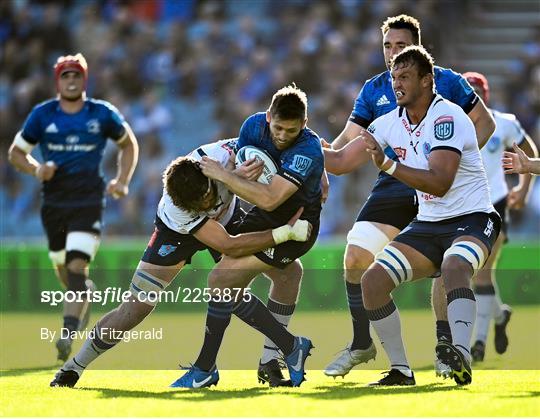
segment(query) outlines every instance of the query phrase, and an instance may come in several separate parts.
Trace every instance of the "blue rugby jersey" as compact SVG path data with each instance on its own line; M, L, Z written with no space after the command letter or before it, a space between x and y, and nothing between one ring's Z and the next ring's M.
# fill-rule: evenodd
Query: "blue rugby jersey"
M245 146L250 145L266 150L274 159L279 167L278 174L294 184L300 188L287 200L272 212L260 210L263 216L277 226L286 222L292 217L299 207L304 206L304 211L301 217L315 224L319 222L321 207L321 178L324 168L324 160L319 137L315 132L308 128L303 129L293 145L285 150L278 150L274 145L271 138L269 125L266 120L266 114L262 112L253 115L246 119L241 128L237 145L237 150Z
M395 95L393 90L390 72L388 70L366 81L355 101L353 110L349 120L365 128L375 119L390 112L397 107ZM467 80L453 70L434 66L434 77L436 90L442 97L458 105L468 114L476 104L479 99ZM373 197L392 197L415 196L415 191L411 188L384 172L380 172L372 191ZM385 152L387 156L396 161L400 160L392 148L386 148Z
M42 192L44 205L60 207L80 207L104 204L104 181L101 164L107 139L118 140L125 135L124 119L117 109L106 101L87 99L82 109L74 114L64 113L57 98L36 105L26 119L21 134L25 141L31 144L38 145L44 161L53 161L58 168L51 180L43 183Z

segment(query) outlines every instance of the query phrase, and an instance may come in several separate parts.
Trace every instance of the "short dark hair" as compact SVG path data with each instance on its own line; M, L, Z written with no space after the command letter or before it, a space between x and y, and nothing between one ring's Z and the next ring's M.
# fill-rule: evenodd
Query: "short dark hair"
M187 211L194 212L200 211L200 205L209 190L210 180L202 172L199 163L191 157L183 156L175 159L168 165L163 174L163 182L166 192L171 198L174 205Z
M422 46L416 45L412 45L405 48L395 56L393 58L390 64L390 68L393 69L397 66L402 65L416 65L418 72L420 78L428 74L434 75L434 61L432 57Z
M381 27L382 34L384 35L391 29L405 29L410 31L413 37L413 43L416 45L421 45L421 32L420 25L419 21L415 18L408 15L402 14L397 16L389 17L384 21Z
M293 83L290 85L279 89L273 96L269 111L271 116L284 120L297 120L295 119L305 120L307 113L307 95Z

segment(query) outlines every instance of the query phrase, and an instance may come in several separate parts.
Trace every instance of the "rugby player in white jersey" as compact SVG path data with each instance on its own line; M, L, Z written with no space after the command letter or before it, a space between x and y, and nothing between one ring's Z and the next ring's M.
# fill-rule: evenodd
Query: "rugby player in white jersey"
M202 172L200 162L203 156L209 156L224 165L233 165L233 140L224 140L199 147L187 156L177 158L168 165L163 176L163 194L158 206L154 232L138 265L129 286L132 298L104 316L98 321L79 352L64 364L50 384L54 387L73 387L89 364L120 341L117 333L131 330L140 323L151 313L159 300L155 298L162 291L166 289L185 265L191 263L191 258L196 252L208 249L216 261L224 254L234 257L249 255L289 240L305 241L310 237L311 225L305 220L298 220L301 210L276 234L277 229L234 235L229 234L244 213L239 207L237 197L221 183L207 178ZM251 180L257 179L261 172L261 164L251 159L235 170L236 174ZM291 288L291 282L301 278L289 278L285 281L282 273L274 278L271 271L267 275L273 280L273 287ZM270 320L276 321L276 327L283 327L270 315Z
M474 280L474 290L477 302L476 337L470 352L474 361L483 361L489 326L492 318L495 323L495 333L494 340L496 352L500 354L505 353L508 345L508 340L506 328L511 316L511 310L509 306L502 303L496 285L496 271L497 261L503 245L507 240L507 219L506 208L520 210L525 206L531 186L532 175L528 174L519 174L519 184L509 190L501 162L505 149L511 149L514 143L528 156L534 158L538 156L536 146L528 134L524 131L515 115L508 113L504 113L491 109L492 114L496 122L496 130L486 145L481 151L482 158L490 189L490 193L493 204L502 219L501 232L483 269L479 271ZM463 75L487 105L489 102L489 85L485 76L475 72L468 72Z
M474 125L461 108L434 93L433 59L421 46L409 46L393 58L391 65L391 75L398 108L377 119L361 134L377 167L418 191L419 209L417 217L379 253L375 256L375 260L362 277L363 299L368 316L391 362L391 368L386 376L371 385L415 385L415 379L407 359L402 338L399 314L390 293L403 282L428 277L441 270L447 295L448 315L453 342L438 342L436 349L438 358L451 368L451 374L458 385L470 384L472 380L470 341L476 315L476 301L470 285L471 279L488 257L498 235L501 221L490 200L488 183L481 161ZM402 149L400 163L390 160L382 151L387 147Z

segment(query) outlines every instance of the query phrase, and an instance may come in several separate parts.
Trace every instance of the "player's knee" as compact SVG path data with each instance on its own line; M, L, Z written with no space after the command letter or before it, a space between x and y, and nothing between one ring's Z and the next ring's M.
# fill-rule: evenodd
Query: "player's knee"
M384 272L378 265L374 265L374 266L366 271L363 275L361 281L363 298L365 303L367 301L372 301L381 291L381 276L385 276Z
M69 274L71 272L83 274L88 266L91 258L90 256L84 252L76 250L71 250L66 252L65 264Z
M272 280L275 285L280 285L277 283L281 283L288 286L296 285L300 283L302 279L303 273L303 269L302 265L299 260L297 260L287 266L281 273L281 275L273 276Z
M357 270L360 271L365 271L371 264L373 262L374 256L371 252L363 248L356 246L352 246L348 245L345 255L344 260L345 269L349 271Z
M155 307L160 300L161 293L166 289L169 283L147 272L140 269L137 269L134 274L129 289L136 302L138 302L150 306L150 311Z
M67 279L68 285L67 287L69 291L79 292L83 292L87 290L87 287L85 283L86 279L87 279L85 273L76 272L68 270Z

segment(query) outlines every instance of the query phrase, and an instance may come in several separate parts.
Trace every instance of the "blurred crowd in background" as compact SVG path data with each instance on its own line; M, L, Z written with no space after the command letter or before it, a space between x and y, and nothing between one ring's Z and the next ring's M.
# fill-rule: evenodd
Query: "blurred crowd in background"
M404 12L417 17L421 21L423 44L433 53L437 64L460 71L475 70L461 67L452 45L452 35L468 24L456 11L471 7L467 1L381 1L353 0L317 1L309 0L279 1L263 0L199 1L193 0L129 1L36 1L0 1L0 137L2 157L0 163L2 238L40 236L42 232L39 216L39 186L34 177L18 174L7 162L7 149L33 106L55 95L52 66L59 55L82 52L89 63L88 96L108 100L118 108L133 128L141 148L139 163L131 185L129 197L120 201L108 200L105 216L106 235L147 235L151 232L156 206L162 193L161 174L169 161L204 143L236 136L244 119L255 112L265 110L277 89L293 81L309 95L308 125L330 142L345 126L355 98L365 79L385 70L380 26L386 17ZM539 139L540 43L537 37L516 53L506 88L494 97L493 107L515 113L535 140ZM346 233L370 190L377 171L370 164L351 175L331 178L330 197L324 208L321 237ZM115 172L115 147L111 146L104 158L104 170L109 179ZM533 207L514 227L527 232L527 224L538 221L538 209Z

